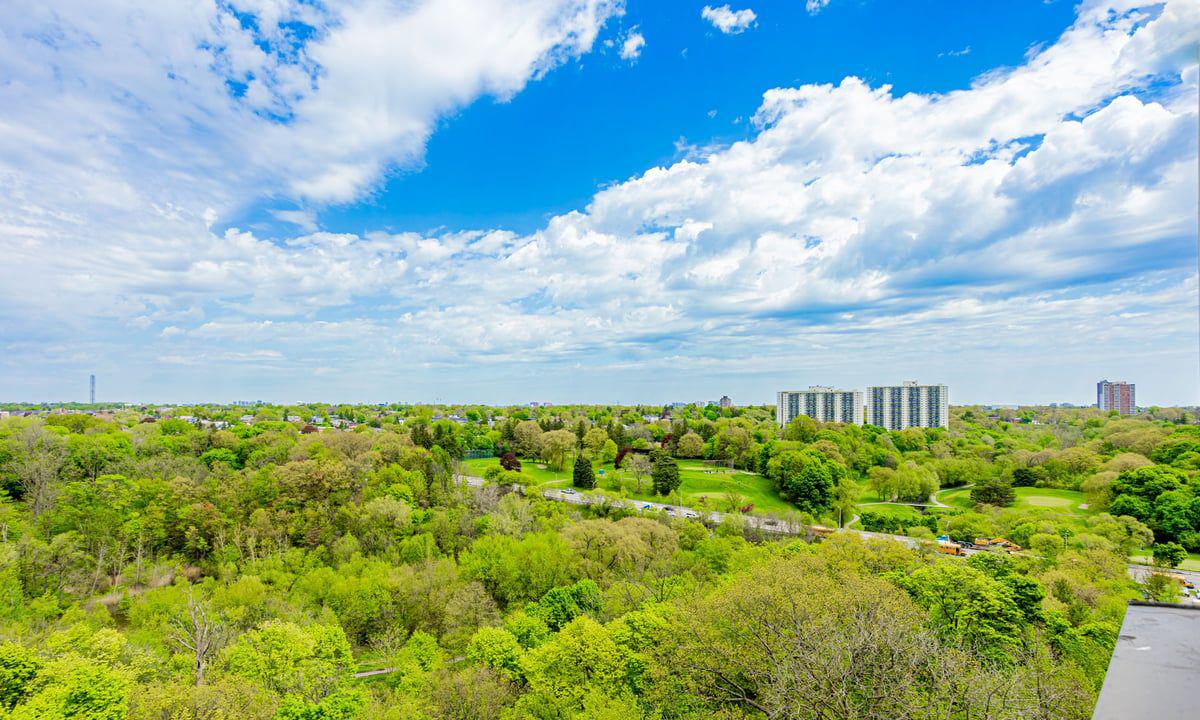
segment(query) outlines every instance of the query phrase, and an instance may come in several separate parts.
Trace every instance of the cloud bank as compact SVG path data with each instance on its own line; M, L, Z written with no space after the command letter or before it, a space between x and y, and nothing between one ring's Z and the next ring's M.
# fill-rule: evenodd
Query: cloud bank
M1194 3L1084 3L1072 28L1018 67L993 71L959 92L900 95L857 79L768 90L755 116L755 137L650 170L599 191L585 208L554 217L530 235L494 228L440 233L327 234L306 213L285 217L301 234L273 239L239 227L216 233L216 221L245 195L341 200L368 191L391 167L417 161L436 117L482 93L506 97L565 60L588 51L605 19L620 9L602 2L525 2L521 22L502 11L438 42L416 39L448 30L464 9L452 1L427 3L390 18L387 5L359 4L333 19L306 5L260 3L250 24L217 6L131 4L115 16L80 7L37 11L20 29L5 28L0 65L12 70L0 93L0 313L4 397L44 397L62 374L100 366L127 377L131 391L163 397L185 380L196 396L235 376L220 392L256 396L512 400L531 395L596 401L617 386L628 400L679 388L714 375L767 397L776 378L868 384L918 372L932 380L971 380L981 392L998 392L1019 378L1042 393L1104 360L1157 371L1164 395L1195 381L1197 45L1200 10ZM476 60L448 66L433 48L448 42ZM404 47L375 33L385 26L416 43Z

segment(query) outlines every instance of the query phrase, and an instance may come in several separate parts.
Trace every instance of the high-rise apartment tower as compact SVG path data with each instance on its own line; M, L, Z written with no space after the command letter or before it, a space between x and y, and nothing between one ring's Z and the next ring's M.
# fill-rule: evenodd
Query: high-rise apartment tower
M899 386L875 386L867 388L867 423L893 430L898 430L910 427L948 427L949 404L948 399L948 387L942 384L922 385L914 381L905 381Z
M1121 415L1135 414L1137 410L1135 392L1135 384L1122 381L1113 381L1103 380L1097 383L1097 399L1096 406L1103 411L1115 410Z
M837 390L830 387L812 386L808 390L790 391L777 392L777 422L782 426L786 425L797 416L804 415L821 422L830 422L851 423L861 425L863 421L863 394L859 391Z

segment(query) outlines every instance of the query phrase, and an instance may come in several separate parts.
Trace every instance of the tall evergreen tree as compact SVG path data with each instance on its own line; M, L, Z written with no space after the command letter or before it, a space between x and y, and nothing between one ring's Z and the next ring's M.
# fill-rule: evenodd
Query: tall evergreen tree
M669 495L681 485L681 478L677 462L665 453L659 453L655 461L651 476L655 493L661 495Z
M583 457L581 452L576 458L573 473L573 484L577 487L585 489L590 489L595 487L595 475L590 461Z

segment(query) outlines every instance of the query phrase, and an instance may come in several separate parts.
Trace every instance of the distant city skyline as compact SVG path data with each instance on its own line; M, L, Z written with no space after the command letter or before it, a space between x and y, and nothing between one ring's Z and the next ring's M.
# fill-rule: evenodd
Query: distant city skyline
M777 389L818 384L856 388L918 376L948 383L957 403L1094 402L1095 378L1129 377L1142 405L1200 404L1197 259L1200 4L1192 0L1011 0L996 7L947 1L922 9L874 0L760 0L726 9L646 0L474 0L393 2L95 3L50 0L0 9L0 384L3 400L81 400L89 372L101 379L100 397L177 402L235 398L484 402L666 402L698 397L770 405Z
M660 405L665 406L709 402L720 407L726 407L723 401L729 400L729 407L754 405L777 407L784 391L773 392L774 397L763 400L755 398L741 399L726 392L719 392L720 398L699 401L681 399L690 396L707 397L704 393L686 391L669 397L584 400L566 398L552 399L546 397L536 400L527 397L510 400L491 401L468 398L453 399L421 397L340 398L336 397L285 397L248 401L243 398L209 397L202 396L185 398L120 398L103 401L107 403L182 404L200 404L209 403L235 405L321 403L386 403L475 404L501 406L514 406L536 404L560 405L581 404ZM1075 407L1095 407L1099 405L1098 385L1091 385L1092 397L1086 400L1041 399L1017 401L1007 400L959 400L957 390L952 405L1021 406L1045 406L1069 404ZM83 398L0 398L0 403L31 403L46 402L57 403L86 402ZM815 390L827 390L835 393L858 392L866 405L866 399L862 389L869 389L872 385L864 385L859 388L815 385L802 390L785 392L809 392ZM1200 402L1146 402L1133 395L1134 407L1167 406L1200 406ZM94 387L94 375L89 375L89 384ZM1120 383L1132 386L1137 384L1123 381ZM866 412L862 411L862 420L866 421ZM707 393L715 398L717 394Z

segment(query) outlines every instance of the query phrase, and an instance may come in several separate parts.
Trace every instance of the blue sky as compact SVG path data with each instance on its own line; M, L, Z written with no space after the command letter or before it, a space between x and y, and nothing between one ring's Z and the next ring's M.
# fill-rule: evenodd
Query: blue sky
M1196 284L1197 56L1200 11L1190 2L885 2L874 0L751 0L735 3L592 0L362 0L336 5L278 0L93 4L56 0L33 10L0 3L0 254L0 400L82 398L88 373L97 373L100 398L171 401L233 400L664 402L732 395L737 402L768 402L777 389L819 384L859 387L911 378L950 383L953 402L1087 402L1101 377L1136 381L1143 403L1200 403Z
M598 188L682 157L679 145L725 143L754 137L750 121L766 89L808 83L836 82L851 74L876 85L891 84L897 92L943 92L969 86L974 77L995 68L1021 64L1029 48L1053 42L1075 18L1072 3L1037 0L970 3L925 2L895 3L858 0L830 5L814 16L797 0L749 3L758 19L751 31L726 36L701 17L694 2L629 2L624 16L612 22L611 41L633 30L651 38L633 65L619 57L619 47L600 47L578 62L555 71L504 103L487 97L442 120L428 144L423 165L399 171L369 198L320 211L321 226L334 232L362 232L382 228L423 232L439 228L505 228L531 233L552 216L584 206ZM271 223L270 202L256 204L229 223Z

